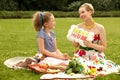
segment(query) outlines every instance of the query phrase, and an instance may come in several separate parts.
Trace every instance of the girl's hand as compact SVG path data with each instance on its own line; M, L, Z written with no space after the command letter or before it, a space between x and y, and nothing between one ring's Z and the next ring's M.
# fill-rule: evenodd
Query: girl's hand
M92 46L92 42L90 41L85 40L84 43L87 47L92 47L91 44Z
M63 55L65 59L66 60L70 59L69 55L66 53L63 54Z

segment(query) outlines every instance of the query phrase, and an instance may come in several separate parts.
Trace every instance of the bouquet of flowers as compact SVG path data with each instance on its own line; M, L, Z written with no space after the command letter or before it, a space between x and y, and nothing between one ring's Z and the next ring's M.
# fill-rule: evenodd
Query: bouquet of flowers
M98 71L96 67L92 66L88 66L84 64L83 65L81 61L80 63L81 59L79 61L79 58L73 58L69 63L65 71L66 74L71 74L69 75L74 74L82 74L87 75L96 76Z

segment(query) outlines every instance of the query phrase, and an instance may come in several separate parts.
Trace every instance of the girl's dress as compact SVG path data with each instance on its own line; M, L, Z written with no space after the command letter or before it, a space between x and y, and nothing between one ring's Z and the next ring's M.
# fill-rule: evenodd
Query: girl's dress
M101 74L104 75L112 73L117 72L120 70L120 66L110 60L107 60L103 52L99 52L99 51L92 48L86 47L79 46L81 47L79 47L80 49L75 52L74 56L74 60L80 61L78 62L83 66L84 70L83 73L93 75L97 75ZM99 34L95 34L94 37L94 41L93 39L92 43L99 44L100 42L100 36Z

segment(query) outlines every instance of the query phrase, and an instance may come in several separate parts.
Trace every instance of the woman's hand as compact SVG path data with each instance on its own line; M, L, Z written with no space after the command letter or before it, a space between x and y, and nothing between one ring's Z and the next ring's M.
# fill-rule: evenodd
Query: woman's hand
M92 47L92 44L94 44L90 41L85 40L84 43L87 47Z
M79 44L80 43L78 43L74 41L73 44L75 48L77 48Z

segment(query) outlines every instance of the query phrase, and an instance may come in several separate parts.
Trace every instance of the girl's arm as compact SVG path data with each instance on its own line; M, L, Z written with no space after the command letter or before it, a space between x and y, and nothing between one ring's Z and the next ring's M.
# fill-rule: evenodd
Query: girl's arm
M69 55L66 53L63 54L57 47L56 39L53 41L55 42L54 45L56 51L55 52L59 55L60 55L64 56L67 61L69 59Z
M65 57L62 55L55 54L57 53L55 52L51 52L45 49L44 46L44 39L42 38L38 38L38 46L40 50L41 53L47 56L56 58L65 60Z
M56 38L54 40L54 44L55 52L59 55L63 55L62 51L61 53L60 51L57 47Z

